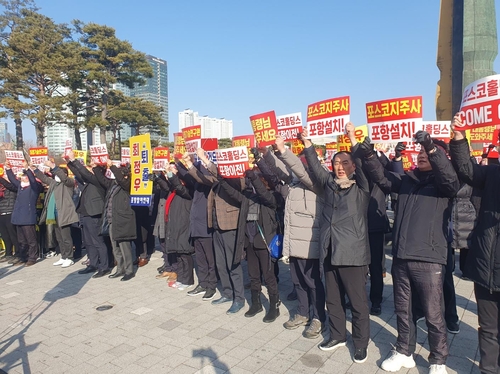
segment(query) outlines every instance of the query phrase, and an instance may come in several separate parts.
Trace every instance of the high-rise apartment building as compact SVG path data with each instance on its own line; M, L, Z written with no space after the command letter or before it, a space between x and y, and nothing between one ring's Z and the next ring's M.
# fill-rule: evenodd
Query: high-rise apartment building
M179 131L186 127L201 125L201 134L202 138L233 138L233 122L224 118L212 118L205 115L200 117L198 113L190 109L186 109L178 114L179 122Z
M0 143L10 143L11 141L10 136L8 132L8 124L5 122L0 122Z

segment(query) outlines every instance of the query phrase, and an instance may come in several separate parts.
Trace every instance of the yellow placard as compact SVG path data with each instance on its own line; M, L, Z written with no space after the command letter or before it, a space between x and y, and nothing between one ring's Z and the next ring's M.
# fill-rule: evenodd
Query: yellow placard
M130 137L130 143L131 191L131 205L136 206L151 206L152 194L153 182L149 180L148 175L152 173L153 165L153 160L150 139L150 133L141 135Z

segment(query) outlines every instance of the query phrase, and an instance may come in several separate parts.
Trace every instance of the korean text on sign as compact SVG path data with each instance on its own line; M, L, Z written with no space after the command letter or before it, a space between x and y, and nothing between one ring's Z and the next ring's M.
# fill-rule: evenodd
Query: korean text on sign
M215 150L216 157L217 161L217 165L219 174L225 178L238 178L244 176L245 171L249 169L249 162L248 151L247 147L236 147L232 148L224 149L219 149Z
M423 121L421 130L428 132L432 138L447 140L449 140L451 135L451 129L449 121Z
M101 144L97 145L91 145L89 146L91 158L91 162L97 164L106 164L108 157L108 153L106 144Z
M282 137L285 141L289 141L297 138L297 134L302 133L302 114L300 112L279 116L276 117L277 125L278 135Z
M459 130L463 130L492 125L496 125L500 124L500 94L499 89L500 75L493 75L478 80L472 83L465 88L462 98L461 108L459 114L463 127Z
M268 112L259 114L251 116L250 119L251 124L255 137L258 146L263 147L268 146L274 143L276 139L277 129L276 118L274 110Z
M44 164L44 162L48 160L48 148L46 147L38 147L36 148L30 148L29 151L30 159L32 164L36 166Z
M333 137L344 133L345 125L350 121L350 100L349 96L345 96L321 101L308 105L307 118L307 125L308 137L311 138Z
M22 151L19 151L5 150L5 156L11 167L12 172L15 174L22 171L24 166L25 159Z
M73 150L74 155L75 159L79 160L84 166L86 163L87 155L87 151L77 150Z
M483 127L466 130L466 136L470 143L480 143L497 144L498 138L498 131L495 126L487 126Z
M174 157L181 158L182 158L182 156L186 151L184 137L183 139L182 132L180 133L174 133Z
M248 148L252 148L255 147L255 136L253 135L243 135L241 136L237 136L232 138L232 147L235 147L244 146Z
M351 142L347 135L339 135L337 138L337 148L338 152L346 151L350 151L351 149ZM364 138L369 135L368 134L368 126L366 125L361 125L363 126L356 127L355 130L355 134L354 134L357 142L359 143L363 142Z
M130 164L130 148L128 147L121 147L121 163L124 164Z
M68 157L69 152L72 150L73 146L73 139L71 138L67 138L65 142L64 153L64 157Z
M373 142L382 143L396 143L402 141L411 141L415 133L422 128L422 96L416 96L414 97L408 97L385 100L366 104L367 119L369 130L369 136Z
M151 205L153 182L149 180L149 175L152 171L153 165L153 161L150 140L150 133L141 135L130 137L131 153L131 192L131 205L138 206L147 206Z
M182 135L184 139L185 142L194 140L201 139L201 125L195 125L197 126L193 126L187 127L182 129Z
M170 155L169 148L167 147L157 147L153 149L154 154L153 167L153 171L162 171L166 169L170 161Z

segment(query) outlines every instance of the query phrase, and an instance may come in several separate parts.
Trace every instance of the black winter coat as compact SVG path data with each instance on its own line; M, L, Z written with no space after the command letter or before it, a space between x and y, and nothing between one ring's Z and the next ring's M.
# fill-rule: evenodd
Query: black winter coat
M418 170L401 175L384 170L380 162L374 157L365 161L365 168L372 180L384 189L388 188L393 192L398 193L398 201L393 230L393 245L392 252L393 256L402 259L435 263L446 265L448 231L451 209L451 198L454 197L459 188L459 180L450 162L442 150L438 149L433 153L429 154L429 161L432 166L432 171L422 173Z
M500 292L500 195L499 191L500 185L500 165L478 165L473 163L469 156L469 147L466 139L450 142L450 154L459 176L462 181L481 191L481 201L476 226L473 231L464 272L466 276L483 287L495 292Z
M101 221L101 228L103 227L102 223L106 220L106 202L112 197L112 235L114 241L128 241L135 240L137 236L136 229L135 214L130 205L130 179L125 177L120 169L113 165L110 168L116 179L112 180L105 177L104 170L100 167L93 167L94 174L102 187L106 189L105 203ZM119 191L112 195L111 194L114 185L119 185Z
M172 193L175 191L175 195L170 205L168 215L168 220L165 224L165 246L168 253L173 253L190 254L194 253L194 249L191 243L190 236L189 220L192 203L192 192L185 186L181 182L177 176L167 177L167 182L162 179L156 180L160 187Z
M0 183L4 188L3 195L0 199L0 214L11 214L13 211L15 202L17 195L17 187L13 184L3 178L0 177Z
M73 173L77 179L83 181L83 186L81 189L81 194L76 207L77 207L76 211L80 214L86 213L85 216L98 216L102 214L104 206L104 200L106 192L102 185L99 182L94 174L87 170L87 169L80 161L76 160L68 162L68 167Z
M310 170L319 184L324 190L324 205L320 222L320 249L322 253L321 259L325 260L328 254L328 250L331 246L331 264L335 266L362 266L370 264L370 256L367 223L367 212L370 198L370 194L368 181L362 169L361 162L357 156L360 147L356 145L353 149L353 159L356 164L356 172L350 179L356 181L349 188L341 188L335 181L335 175L322 167L317 157L315 149L311 146L303 150Z

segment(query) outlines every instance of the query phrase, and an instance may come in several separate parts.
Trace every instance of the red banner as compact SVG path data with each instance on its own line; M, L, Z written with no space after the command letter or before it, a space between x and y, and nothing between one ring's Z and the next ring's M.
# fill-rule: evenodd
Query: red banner
M232 138L232 147L235 147L244 146L248 148L252 148L256 146L255 137L254 135L243 135L241 136L236 136Z
M174 133L174 157L181 159L183 155L186 151L185 142L183 137L182 132L180 133Z
M252 127L255 137L257 143L259 147L263 147L268 146L274 143L276 139L277 129L276 117L274 111L270 111L268 112L259 114L251 116L250 119Z

